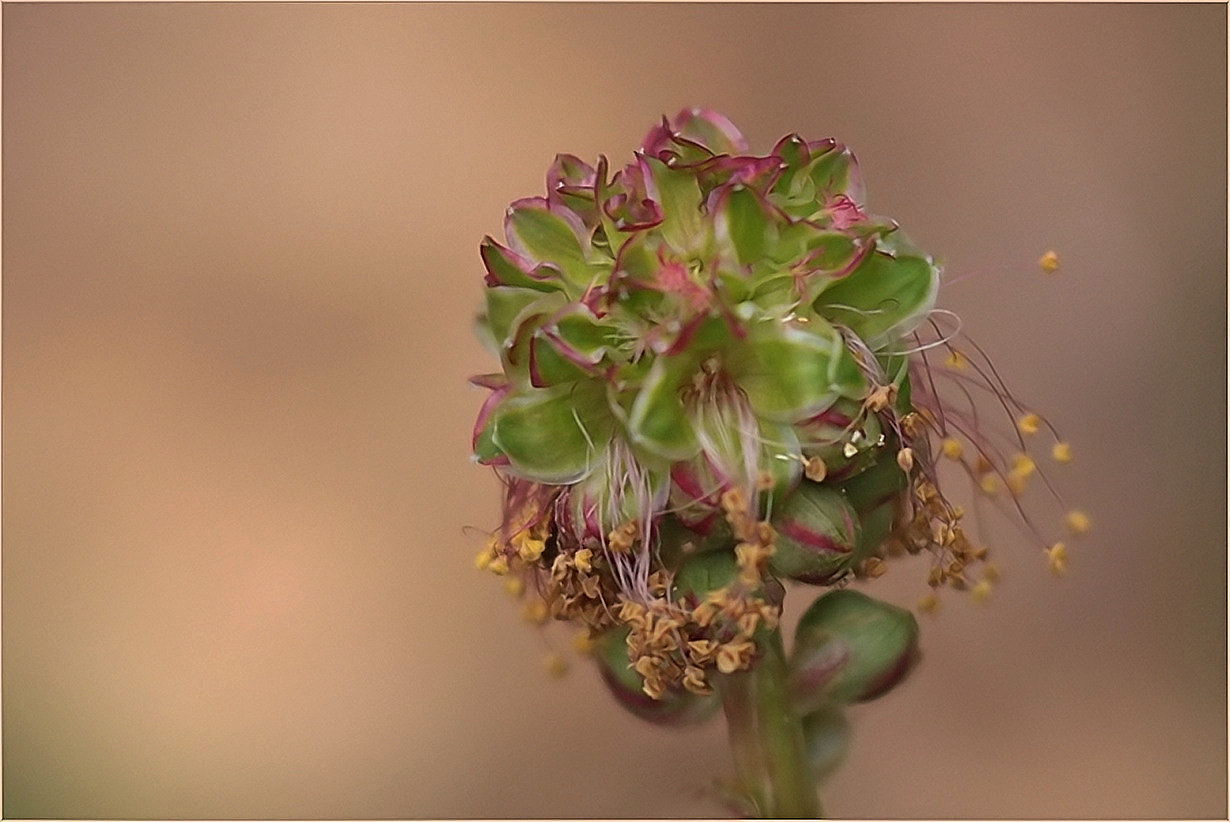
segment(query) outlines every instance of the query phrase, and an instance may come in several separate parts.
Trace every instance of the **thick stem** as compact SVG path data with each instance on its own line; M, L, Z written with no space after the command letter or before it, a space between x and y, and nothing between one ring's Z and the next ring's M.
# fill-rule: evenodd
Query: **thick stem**
M819 817L821 810L815 784L810 773L801 722L790 702L786 687L786 665L780 631L775 629L761 642L763 653L750 670L722 677L720 687L730 740L741 789L758 816L794 818Z

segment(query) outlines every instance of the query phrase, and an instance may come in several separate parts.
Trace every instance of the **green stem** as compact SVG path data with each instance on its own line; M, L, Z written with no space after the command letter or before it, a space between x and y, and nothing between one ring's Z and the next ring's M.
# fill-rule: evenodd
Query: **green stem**
M722 677L720 687L732 750L741 789L759 817L818 818L821 810L815 784L809 769L801 722L790 702L786 687L786 663L780 631L775 629L760 643L764 653L750 670Z

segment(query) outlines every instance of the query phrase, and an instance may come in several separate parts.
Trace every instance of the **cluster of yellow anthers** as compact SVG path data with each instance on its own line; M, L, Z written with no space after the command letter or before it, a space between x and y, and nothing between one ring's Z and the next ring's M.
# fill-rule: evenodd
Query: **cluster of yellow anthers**
M712 668L726 675L750 667L756 655L756 633L762 626L770 631L777 627L781 607L765 598L764 587L768 562L774 551L775 532L769 524L751 516L741 491L731 489L720 499L727 519L738 542L735 551L738 573L732 583L705 593L693 604L686 595L670 600L663 589L648 605L624 599L619 607L619 621L630 627L627 644L632 667L644 678L644 692L652 698L660 698L669 687L677 684L698 695L712 692L708 674Z
M916 554L924 550L930 550L936 559L928 578L928 583L934 590L944 585L959 591L969 590L974 599L985 600L998 577L996 567L985 561L988 552L986 547L974 545L967 536L961 523L964 513L960 507L953 505L939 492L935 477L924 471L912 469L914 464L910 449L902 449L897 460L910 475L912 515L894 530L886 546L888 555ZM918 413L909 413L901 421L903 430L913 441L922 434L925 416ZM920 610L931 612L938 608L939 600L935 593L930 593L919 604ZM969 570L977 563L982 563L981 579L971 585Z
M628 630L626 642L631 666L644 680L644 692L657 699L675 685L702 695L712 691L708 673L713 669L725 674L749 668L757 652L755 637L761 627L771 630L777 626L781 608L765 595L768 562L774 551L775 532L770 525L751 516L742 494L732 489L721 498L726 516L738 541L736 548L737 576L729 585L701 594L672 591L671 578L661 567L648 576L648 597L638 602L621 593L606 553L585 548L555 553L548 564L546 522L522 526L507 540L508 553L497 535L477 557L476 566L507 578L508 592L519 599L526 595L525 578L533 580L537 589L524 609L527 620L540 625L552 619L580 624L584 628L574 647L580 652L589 652L595 638L620 625ZM629 522L608 535L606 548L618 553L632 550L640 530ZM547 670L562 675L567 664L554 652L546 657Z
M994 566L985 562L981 580L971 584L966 568L973 562L984 561L988 549L971 545L959 523L964 513L959 506L950 505L936 489L937 479L929 472L912 472L913 457L906 448L899 456L899 464L911 477L914 516L904 528L898 528L886 547L890 553L916 553L925 546L939 557L927 580L934 590L946 585L958 590L968 590L977 600L986 600L999 576ZM1053 435L1049 456L1054 463L1067 464L1073 460L1072 446L1061 438L1044 418L1033 412L1025 412L1015 420L1020 451L992 461L976 441L968 444L950 432L927 408L902 418L902 428L912 441L926 429L939 440L939 453L947 460L960 466L983 498L1004 500L1015 507L1031 530L1032 526L1020 503L1032 477L1043 476L1029 442L1045 428ZM1068 570L1068 547L1062 540L1048 543L1041 540L1049 570L1060 576ZM1093 523L1083 510L1069 508L1064 515L1065 528L1073 537L1087 533ZM954 372L964 372L972 367L964 352L949 344L945 365ZM1048 252L1039 261L1040 269L1049 274L1060 268L1057 254ZM933 612L940 603L934 591L919 602L920 609Z
M576 620L587 626L577 638L574 647L580 654L592 651L592 637L615 624L607 603L615 600L616 588L602 557L595 557L590 549L582 548L571 553L558 552L547 566L546 559L550 525L546 519L533 517L532 506L527 504L520 518L514 516L507 541L499 533L492 535L487 545L477 556L475 562L477 568L504 577L506 590L514 599L527 600L522 613L527 622L540 626L553 619ZM544 657L544 665L548 673L561 677L568 669L567 661L560 654L551 652ZM533 581L537 591L527 592L526 579Z
M1028 410L1015 420L1019 451L1003 456L972 429L958 431L932 409L923 407L898 419L903 442L917 444L924 450L920 456L909 446L899 449L896 462L910 478L909 504L883 549L890 556L929 550L935 558L927 582L933 590L918 603L921 611L934 612L939 606L938 590L944 586L967 592L979 602L988 599L998 578L998 569L986 560L988 548L972 544L962 525L964 509L950 503L939 488L940 480L926 445L938 441L939 456L959 466L969 476L979 496L1004 501L1015 508L1031 531L1033 526L1020 502L1033 476L1040 476L1048 488L1029 442L1045 428L1054 436L1049 455L1055 463L1064 464L1073 461L1072 447L1039 415ZM1064 541L1047 542L1040 538L1050 570L1060 576L1068 570L1068 549ZM950 343L945 343L949 353L944 363L952 372L974 371L991 386L985 370L971 364L965 353ZM1078 509L1069 509L1063 517L1068 532L1075 537L1091 530L1090 516ZM1054 252L1047 252L1039 261L1040 269L1049 274L1059 269L1059 258ZM877 576L883 565L860 569L863 576ZM975 579L974 564L982 564Z
M919 609L931 613L939 607L938 589L944 586L969 593L977 601L986 601L999 577L996 567L985 560L988 552L986 546L975 546L968 538L961 524L964 512L960 506L952 505L937 488L937 478L929 471L910 471L914 459L907 448L898 457L900 465L911 477L912 516L894 531L885 548L890 555L915 554L924 549L930 550L936 558L927 581L934 591L919 601ZM1006 497L1021 511L1019 500L1026 491L1028 480L1039 472L1034 457L1024 450L1012 455L1006 467L999 467L978 448L972 459L967 457L965 443L954 435L940 440L940 453L948 460L961 466L974 482L979 494L988 498ZM902 417L902 429L913 440L926 428L936 432L940 426L928 410ZM1062 576L1068 569L1068 550L1064 541L1043 544L1048 565L1053 573ZM1068 531L1075 536L1088 532L1092 526L1089 516L1078 508L1065 513L1064 521ZM1033 412L1022 415L1016 423L1023 442L1040 432L1044 420ZM1062 464L1073 460L1070 444L1057 439L1051 449L1052 460ZM949 367L959 370L966 367L962 354L954 349L947 362ZM970 569L975 563L982 563L981 578L971 582Z

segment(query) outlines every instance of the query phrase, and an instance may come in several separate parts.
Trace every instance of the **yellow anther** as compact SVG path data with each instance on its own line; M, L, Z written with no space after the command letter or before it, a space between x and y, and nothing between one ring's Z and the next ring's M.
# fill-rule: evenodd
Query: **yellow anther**
M991 563L986 563L983 567L983 575L984 579L992 583L999 581L1000 577L1000 572L997 566Z
M618 620L635 626L643 625L646 617L647 611L644 605L629 599L625 599L621 601L617 616Z
M522 560L528 563L534 562L541 557L545 549L545 541L526 536L518 540L518 553Z
M1036 464L1029 455L1023 453L1014 455L1011 470L1012 474L1017 475L1023 478L1029 476L1035 472L1036 468Z
M1019 496L1024 493L1026 486L1026 476L1015 472L1007 476L1006 483L1009 489L1014 496Z
M707 682L704 671L700 668L695 666L686 666L682 682L683 686L691 692L704 695L712 693L712 688Z
M877 386L868 396L864 402L865 407L877 413L889 406L895 401L897 394L897 389L896 385L891 383L887 385Z
M704 639L699 640L692 640L687 643L689 656L694 662L701 663L712 659L718 647L718 643L712 640Z
M774 555L773 549L765 545L754 543L738 543L735 549L737 564L741 570L747 573L751 581L757 581L767 567L769 559Z
M1067 513L1065 520L1070 531L1074 534L1083 534L1088 532L1091 527L1091 521L1088 515L1079 509L1075 509Z
M989 496L995 496L1002 488L1002 483L998 476L994 474L987 474L981 478L979 483L983 493Z
M976 602L985 603L991 596L993 589L991 581L984 578L970 588L970 595Z
M716 666L722 674L731 674L738 670L748 667L755 647L752 642L745 640L727 643L719 647L716 658Z
M521 597L525 589L524 581L519 577L508 577L505 581L504 586L509 595L515 598Z
M968 362L966 358L961 352L954 349L944 361L945 365L955 370L964 370L968 367Z
M1066 547L1063 542L1057 542L1047 550L1048 568L1057 575L1063 575L1068 570L1068 556Z
M1065 464L1071 462L1073 456L1070 444L1066 442L1056 442L1052 449L1052 457L1056 462Z
M475 567L479 570L487 570L490 566L496 556L492 548L488 547L480 551L475 557Z
M490 559L485 568L492 573L498 576L503 576L507 574L509 570L507 558L503 554Z
M933 593L928 593L919 600L916 607L923 613L934 614L939 610L941 604L939 598Z
M641 656L633 662L632 667L638 674L647 679L653 678L657 675L658 665L657 660L650 656Z
M704 602L699 605L692 611L691 616L692 621L702 628L707 627L713 622L720 610L719 606L711 602Z
M1048 273L1052 273L1059 269L1060 263L1058 255L1055 251L1051 250L1045 253L1040 259L1038 263L1043 272Z
M608 536L608 546L614 551L621 553L628 553L639 537L638 526L635 521L629 521L612 531Z
M1041 419L1037 414L1031 413L1027 413L1018 420L1018 427L1022 433L1029 435L1036 434L1040 427Z
M869 579L875 579L884 575L887 571L887 564L882 559L872 556L864 560L859 570L861 575Z
M576 652L580 654L588 654L592 652L595 646L595 643L588 630L584 630L574 636L573 643L573 647Z
M592 571L592 551L587 548L581 548L574 554L573 563L578 570L588 573Z
M902 471L908 474L912 469L914 465L913 449L906 447L898 451L896 459L898 464Z
M567 674L569 666L567 661L562 655L553 652L545 655L542 661L543 667L549 675L555 678L561 678Z
M822 482L825 478L827 474L827 468L824 462L820 457L805 458L804 473L807 478L815 482Z
M941 447L942 452L944 456L952 460L958 460L962 457L963 451L963 446L960 440L951 437L944 440Z

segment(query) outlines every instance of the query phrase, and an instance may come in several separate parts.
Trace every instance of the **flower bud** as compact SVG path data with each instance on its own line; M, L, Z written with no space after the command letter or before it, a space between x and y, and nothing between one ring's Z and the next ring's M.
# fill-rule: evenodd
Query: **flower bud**
M720 699L715 695L699 695L676 685L671 686L656 700L645 693L641 676L630 665L626 645L627 629L618 629L609 632L599 639L594 650L603 681L621 706L640 719L662 726L682 726L702 723L712 717L720 707Z
M861 530L857 513L840 490L827 485L805 482L774 513L771 522L777 532L776 551L769 564L775 573L803 582L821 585L830 584L843 576L860 557L856 552Z
M789 666L789 689L797 709L803 714L817 709L827 702L863 702L879 697L903 680L918 660L918 623L909 611L874 599L854 590L833 590L818 598L801 617Z

